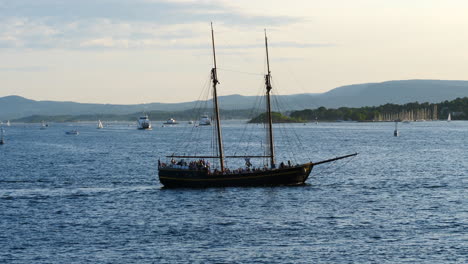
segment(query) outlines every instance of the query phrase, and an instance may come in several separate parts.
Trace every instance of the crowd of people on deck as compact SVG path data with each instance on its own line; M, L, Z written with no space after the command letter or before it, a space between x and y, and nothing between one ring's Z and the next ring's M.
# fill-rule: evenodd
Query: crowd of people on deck
M228 168L224 168L224 171L219 170L216 168L213 170L210 169L211 165L209 161L205 161L204 159L200 159L195 161L186 162L185 160L176 161L175 159L171 159L170 164L162 163L158 159L158 164L159 168L170 168L179 169L194 170L205 171L209 174L227 174L225 175L234 174L250 173L257 172L266 171L270 169L266 164L262 168L258 167L255 167L251 164L249 159L246 159L246 167L241 167L237 169L231 170ZM280 163L279 168L289 168L293 166L289 160L287 165L283 162Z
M194 161L190 161L188 164L185 160L176 161L175 159L171 159L170 164L162 163L158 159L158 166L164 168L166 167L171 168L183 169L192 170L207 170L209 171L211 165L209 161L206 161L202 159Z

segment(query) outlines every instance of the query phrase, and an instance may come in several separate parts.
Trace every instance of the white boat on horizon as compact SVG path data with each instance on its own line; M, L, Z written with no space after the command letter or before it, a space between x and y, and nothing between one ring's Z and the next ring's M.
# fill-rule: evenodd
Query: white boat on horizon
M204 115L200 118L199 122L199 126L210 126L211 124L211 119L207 116L209 115Z
M148 115L143 116L139 117L138 122L138 129L143 130L148 130L152 128L151 126L150 119L149 121Z
M103 124L100 119L99 121L98 119L98 122L97 129L101 129L104 128Z
M175 120L176 119L171 118L169 119L165 122L162 124L169 125L175 125L179 123Z
M451 113L448 114L447 122L450 122L451 120Z

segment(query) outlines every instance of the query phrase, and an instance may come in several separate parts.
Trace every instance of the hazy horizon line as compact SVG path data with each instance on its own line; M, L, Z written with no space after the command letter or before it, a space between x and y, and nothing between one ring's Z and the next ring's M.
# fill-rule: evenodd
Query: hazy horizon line
M40 99L34 99L26 96L15 94L0 96L0 98L11 97L20 97L29 100L40 102L64 102L73 103L88 104L111 105L137 105L160 104L175 104L188 103L198 101L205 101L196 99L190 101L166 102L152 102L130 103L117 103L101 102L103 103L95 102L86 102L71 100L62 100ZM323 92L313 93L303 93L281 94L275 94L272 96L283 96L306 95L317 95L324 94L336 89L344 87L360 85L379 84L391 82L408 81L453 81L468 82L468 80L464 80L456 79L452 80L440 79L424 79L412 78L414 79L391 80L376 82L372 82L356 83L339 86L333 88ZM245 95L234 93L235 94L221 95L219 97L235 96L254 97L259 95Z

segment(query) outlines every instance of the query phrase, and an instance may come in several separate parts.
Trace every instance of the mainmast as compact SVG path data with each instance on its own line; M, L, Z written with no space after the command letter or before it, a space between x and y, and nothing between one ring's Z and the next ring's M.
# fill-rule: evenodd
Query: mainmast
M215 50L214 37L214 33L212 24L211 22L212 44L213 52L214 68L212 68L211 72L211 76L213 83L213 97L215 114L216 124L217 133L218 145L219 155L220 165L221 171L224 171L224 155L221 130L220 121L218 102L217 93L217 84L219 83L217 77L217 72L216 57Z
M270 154L270 158L271 168L275 168L275 161L274 146L273 137L272 120L271 105L270 92L272 88L271 83L271 74L269 64L269 62L268 45L266 33L266 28L265 31L265 44L266 48L267 66L267 74L265 75L265 79L267 104L267 108L268 128L268 133Z

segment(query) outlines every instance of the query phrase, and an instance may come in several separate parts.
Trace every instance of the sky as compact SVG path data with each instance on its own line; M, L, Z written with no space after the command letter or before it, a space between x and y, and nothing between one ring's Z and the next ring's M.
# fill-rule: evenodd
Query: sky
M74 101L92 103L133 104L156 102L170 103L197 100L206 86L213 65L210 22L214 26L219 85L218 95L240 94L245 95L258 95L263 92L265 65L264 29L267 29L273 86L275 94L321 93L342 85L408 79L433 79L468 80L468 0L259 0L92 0L0 0L0 96L17 95L36 100Z

